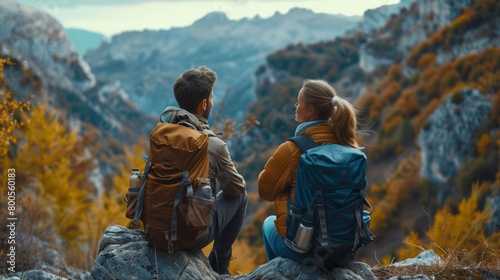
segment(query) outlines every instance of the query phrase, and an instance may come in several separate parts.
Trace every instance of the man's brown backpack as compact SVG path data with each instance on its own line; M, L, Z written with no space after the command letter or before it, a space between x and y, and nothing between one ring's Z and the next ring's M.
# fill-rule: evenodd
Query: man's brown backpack
M145 232L150 244L164 251L173 252L192 247L200 237L206 233L210 220L210 215L214 201L210 190L208 151L208 141L209 135L195 129L191 124L182 121L176 124L166 123L158 123L150 135L150 152L144 173L142 175L143 181L138 194L132 227L136 225L139 219L143 222ZM205 191L208 185L208 192Z

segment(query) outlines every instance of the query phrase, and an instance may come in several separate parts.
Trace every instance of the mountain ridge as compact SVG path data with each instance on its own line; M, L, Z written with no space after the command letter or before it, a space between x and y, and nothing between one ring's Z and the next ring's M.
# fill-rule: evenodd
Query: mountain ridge
M154 114L159 114L164 107L158 104L176 104L171 91L171 85L177 76L188 68L206 65L218 72L218 80L215 86L215 102L221 101L227 89L234 89L237 84L252 84L253 72L258 64L263 62L268 52L298 41L311 42L335 37L356 23L326 14L316 14L304 9L293 9L286 15L277 14L268 18L230 20L222 13L211 13L190 26L166 30L122 33L112 37L110 43L105 43L96 50L90 52L84 57L96 74L111 79L119 80L127 91L142 110ZM252 87L237 92L231 92L227 100L236 106L227 107L224 113L234 117L243 115L246 110L245 105L255 100ZM144 81L152 79L148 69L157 69L161 74L156 84L149 88L144 87ZM205 24L215 20L216 24Z

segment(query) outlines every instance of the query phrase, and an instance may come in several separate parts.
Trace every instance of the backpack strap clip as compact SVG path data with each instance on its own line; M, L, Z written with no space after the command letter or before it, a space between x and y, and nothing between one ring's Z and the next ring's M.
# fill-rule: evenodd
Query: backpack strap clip
M316 202L318 198L322 197L322 193L319 189L316 193L316 196L310 204L308 212L312 213L314 204L317 204L317 207L316 207L320 224L320 244L323 248L324 247L328 246L328 237L327 230L326 217L324 204L322 200L322 198L320 204Z

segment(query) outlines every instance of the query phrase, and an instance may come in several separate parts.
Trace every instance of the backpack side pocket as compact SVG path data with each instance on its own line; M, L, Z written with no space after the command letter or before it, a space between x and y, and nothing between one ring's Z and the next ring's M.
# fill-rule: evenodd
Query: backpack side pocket
M187 217L186 222L187 226L192 228L195 230L205 230L209 226L212 208L216 200L208 193L199 192L195 191L191 197L187 197L187 207L186 211Z
M141 188L129 188L124 198L124 199L126 203L126 212L125 214L126 218L130 219L134 219L136 208L138 196L140 189Z

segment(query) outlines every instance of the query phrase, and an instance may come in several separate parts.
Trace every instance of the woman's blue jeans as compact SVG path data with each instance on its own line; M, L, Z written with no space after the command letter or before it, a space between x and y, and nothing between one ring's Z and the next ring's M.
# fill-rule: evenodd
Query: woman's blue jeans
M296 253L287 247L285 243L283 238L279 235L276 229L274 221L275 221L277 216L274 215L267 217L262 226L264 243L267 257L269 261L277 257L283 257L301 263L307 258L307 256Z

